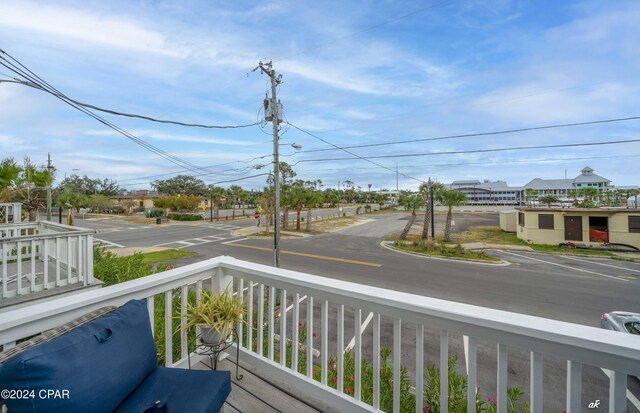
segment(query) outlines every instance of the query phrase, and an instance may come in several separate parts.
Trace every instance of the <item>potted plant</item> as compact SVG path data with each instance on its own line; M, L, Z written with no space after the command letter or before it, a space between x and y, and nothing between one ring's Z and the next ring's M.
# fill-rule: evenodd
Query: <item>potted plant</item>
M227 289L218 295L207 290L203 290L201 299L199 303L188 304L186 310L186 329L189 330L195 327L198 329L203 344L212 345L218 345L224 342L228 337L237 323L246 323L244 317L246 310L243 301L232 294L230 289Z

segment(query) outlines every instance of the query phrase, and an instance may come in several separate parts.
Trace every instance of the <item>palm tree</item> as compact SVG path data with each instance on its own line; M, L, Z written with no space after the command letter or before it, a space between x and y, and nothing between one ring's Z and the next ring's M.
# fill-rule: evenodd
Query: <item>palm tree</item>
M542 203L547 204L548 208L550 208L552 203L556 203L559 202L559 198L557 196L553 195L546 195L541 197L540 196L539 201Z
M310 189L308 189L306 194L305 205L307 208L307 217L306 230L310 232L312 225L312 209L322 204L324 200L324 196L321 192Z
M533 199L537 196L538 192L537 190L530 188L526 188L525 191L525 195L527 200L527 204L528 202L530 206L533 206Z
M289 192L289 201L291 206L296 209L296 229L300 230L301 215L301 211L306 201L307 193L307 189L302 186L296 185Z
M232 199L232 219L235 219L235 208L239 198L244 191L241 187L236 185L232 185L229 189L228 192Z
M226 192L224 188L215 186L211 184L208 189L213 202L212 208L214 208L214 217L217 221L219 218L219 207L220 203L225 196Z
M429 227L430 217L432 213L431 207L430 196L430 192L428 183L424 183L420 185L419 191L421 195L422 194L425 207L425 214L423 222L422 239L428 238ZM436 181L430 183L433 190L434 196L441 190L445 189L443 184Z
M589 208L593 206L593 200L599 196L599 192L598 189L591 187L586 187L582 188L578 188L577 195L583 197L583 201L581 205L582 207Z
M411 215L408 222L400 236L400 239L405 239L409 232L416 219L416 210L424 205L424 201L421 195L415 194L409 195L404 195L400 197L399 203L406 209L411 211Z
M461 205L465 203L467 199L465 194L456 190L440 190L436 196L438 201L442 204L448 207L445 228L444 239L445 243L450 241L451 228L452 216L452 211L453 207Z

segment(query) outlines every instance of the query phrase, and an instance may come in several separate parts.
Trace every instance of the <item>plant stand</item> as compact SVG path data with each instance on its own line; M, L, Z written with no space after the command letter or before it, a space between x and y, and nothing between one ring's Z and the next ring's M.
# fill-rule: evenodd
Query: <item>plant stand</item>
M224 340L217 344L208 344L203 342L200 335L196 335L196 347L193 354L209 356L211 363L209 367L213 370L217 370L217 366L220 354L231 347L235 342L236 346L236 379L241 380L244 376L239 374L239 347L240 349L239 337L234 328ZM191 365L190 358L191 352L188 351L188 361L189 369L191 369Z

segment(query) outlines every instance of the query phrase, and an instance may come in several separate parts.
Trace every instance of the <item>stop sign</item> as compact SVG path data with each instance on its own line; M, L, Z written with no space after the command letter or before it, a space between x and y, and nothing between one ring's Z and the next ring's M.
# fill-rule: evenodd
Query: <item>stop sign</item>
M257 211L255 214L254 212L254 217L255 219L259 219L260 217L260 215Z

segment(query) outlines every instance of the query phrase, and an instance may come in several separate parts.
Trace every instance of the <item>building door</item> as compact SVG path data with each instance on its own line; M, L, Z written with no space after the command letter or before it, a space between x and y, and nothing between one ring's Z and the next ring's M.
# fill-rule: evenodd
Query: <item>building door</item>
M564 216L564 227L565 235L564 233L565 240L572 241L583 241L582 224L582 216Z
M589 242L602 242L607 243L609 242L608 231L608 217L595 217L591 216L593 217L589 217Z

